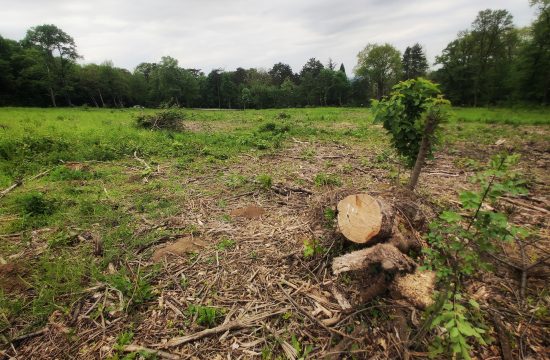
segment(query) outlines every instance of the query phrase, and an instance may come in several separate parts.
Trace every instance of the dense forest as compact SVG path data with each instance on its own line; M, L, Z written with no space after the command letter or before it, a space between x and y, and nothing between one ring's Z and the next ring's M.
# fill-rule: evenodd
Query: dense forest
M176 59L165 55L158 63L141 63L132 71L117 67L110 61L99 64L79 64L81 57L73 38L55 25L41 25L29 29L24 39L17 41L0 37L0 105L37 106L68 106L125 107L138 105L149 107L176 106L214 108L265 108L319 106L367 106L371 98L380 98L388 93L392 86L401 80L424 76L440 84L443 91L453 104L473 106L519 103L548 104L550 84L550 4L548 0L531 0L531 5L537 8L537 15L530 27L519 28L514 25L512 15L506 10L481 10L469 28L459 33L436 58L434 70L430 71L424 49L418 43L407 47L403 54L391 44L368 44L358 55L353 77L346 70L344 64L339 65L330 59L324 64L316 58L309 59L298 73L283 62L276 63L268 70L255 68L245 69L240 67L233 71L214 69L207 74L198 69L181 68Z

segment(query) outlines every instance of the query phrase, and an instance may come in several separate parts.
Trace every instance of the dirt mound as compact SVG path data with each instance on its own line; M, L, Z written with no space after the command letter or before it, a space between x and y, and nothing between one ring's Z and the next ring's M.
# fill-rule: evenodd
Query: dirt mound
M184 237L173 243L165 246L156 250L151 259L155 262L160 262L163 258L173 256L180 256L189 253L195 252L205 247L207 243L199 238L191 237Z
M230 214L232 217L241 217L245 218L250 219L258 218L265 213L264 209L254 204L247 206L243 208L234 209Z
M19 264L8 263L6 264L0 264L0 288L6 293L13 293L23 291L27 289L27 285L25 283L22 278L26 273L25 269Z

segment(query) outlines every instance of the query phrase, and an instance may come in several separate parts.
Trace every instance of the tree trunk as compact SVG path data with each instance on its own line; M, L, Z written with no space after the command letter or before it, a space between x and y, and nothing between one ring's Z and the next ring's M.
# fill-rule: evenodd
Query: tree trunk
M417 184L420 173L430 149L431 145L431 139L434 132L438 124L439 120L436 114L427 115L424 133L414 167L412 172L408 186L410 190L414 190Z
M381 200L373 198L367 194L358 194L348 196L339 202L337 206L338 212L338 226L343 235L348 239L356 243L367 243L374 239L386 238L390 236L392 232L394 213L393 208Z
M107 107L105 105L105 104L104 100L102 96L102 94L99 88L98 91L101 103L103 108Z
M52 106L55 107L56 107L56 104L55 95L52 87L50 85L49 92L50 90L50 95L52 103Z
M93 103L96 108L99 108L99 106L94 96L92 95L90 96Z

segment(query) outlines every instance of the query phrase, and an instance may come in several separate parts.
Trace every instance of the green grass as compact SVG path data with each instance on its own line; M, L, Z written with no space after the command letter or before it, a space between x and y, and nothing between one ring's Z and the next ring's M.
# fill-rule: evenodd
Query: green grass
M321 192L325 186L341 186L346 177L337 171L338 160L320 160L314 145L321 143L344 145L362 144L374 156L368 166L391 168L388 162L392 155L388 139L380 125L373 126L370 111L359 108L328 108L294 109L276 110L221 111L184 110L187 120L184 131L153 131L136 127L134 119L142 110L0 108L0 190L20 179L27 179L45 170L51 170L44 176L25 183L0 200L0 235L20 233L20 238L0 241L0 256L4 261L25 251L37 255L19 260L25 270L22 277L29 291L13 294L0 291L0 334L17 322L32 328L43 325L53 310L67 311L83 289L99 282L107 283L125 296L127 310L131 311L155 297L150 283L154 270L128 271L128 263L135 258L137 251L171 232L160 228L139 232L145 220L152 222L181 214L181 205L193 194L202 193L215 196L270 188L274 180L283 180L289 169L265 168L252 176L241 174L238 168L231 168L240 161L239 155L246 153L246 159L262 157L291 146L295 140L312 145L294 156L311 161L326 162L312 181ZM549 124L550 114L544 109L455 109L454 118L442 128L443 143L464 142L491 143L500 137L527 131L523 138L548 142L546 135L520 128L524 124ZM88 231L102 242L102 253L96 254L93 241L82 241L79 236ZM228 239L211 245L221 251L234 248L235 241ZM185 180L202 177L209 179L215 185L207 188ZM115 274L105 275L108 264L114 264ZM178 234L196 232L194 228L178 230ZM134 154L147 162L149 168L134 158ZM327 223L335 215L325 212ZM228 206L220 199L219 208ZM70 162L78 162L78 166L71 166Z
M550 125L550 109L545 107L535 108L460 108L456 107L452 110L453 116L452 120L458 122L469 122L491 124L524 125Z

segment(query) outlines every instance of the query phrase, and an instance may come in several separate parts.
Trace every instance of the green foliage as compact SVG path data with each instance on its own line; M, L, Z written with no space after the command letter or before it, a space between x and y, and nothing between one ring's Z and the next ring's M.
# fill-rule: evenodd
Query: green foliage
M220 240L216 246L217 249L221 251L225 251L225 250L233 248L236 244L234 240L227 238L222 238L222 240Z
M177 109L167 109L151 114L140 113L135 118L136 123L138 127L149 129L156 129L179 130L183 129L183 125L182 123L185 118L185 114L181 111Z
M324 254L327 250L321 245L317 239L307 239L303 242L304 246L303 253L304 258L309 258L315 256L319 254Z
M190 316L194 317L197 324L202 326L211 327L215 326L221 319L223 317L224 311L221 309L213 307L197 305L190 305L187 311Z
M401 78L402 69L401 54L396 48L387 43L383 44L369 44L357 54L358 62L355 71L357 75L361 76L367 79L370 83L375 85L377 89L376 97L380 99L387 94L388 90Z
M303 346L293 333L291 337L291 344L296 351L298 355L298 360L305 360L309 354L313 349L313 345L310 344Z
M232 189L236 189L241 187L248 183L248 179L244 176L239 174L231 173L226 177L225 182L226 186L227 186Z
M78 170L69 168L65 166L59 166L50 173L49 178L53 181L57 181L80 180L88 180L94 177L94 174L83 170Z
M442 355L448 346L453 356L458 356L464 359L471 359L469 351L472 347L468 343L471 338L476 341L481 345L488 345L483 336L487 330L474 326L471 322L472 315L469 313L479 311L479 305L471 298L465 306L460 303L463 299L461 294L456 293L445 302L438 316L434 318L431 324L431 328L444 327L446 336L444 337L436 337L430 348L430 356L434 357Z
M290 127L291 126L287 125L278 124L274 122L267 122L263 124L258 128L259 133L260 132L269 132L273 134L274 135L282 134L286 133L290 131ZM287 118L282 118L285 119Z
M320 187L323 186L339 186L343 185L341 180L337 175L333 174L320 173L315 176L314 181L315 185Z
M266 190L270 189L273 184L273 179L271 175L267 174L261 174L256 177L256 179L262 189Z
M50 215L54 212L55 208L55 201L50 199L46 198L44 194L39 192L30 192L18 197L17 201L20 207L22 214L33 217L36 216L46 215Z
M460 295L464 279L481 270L488 270L489 266L483 255L494 253L499 242L508 242L527 236L525 229L510 224L506 214L498 212L494 208L500 197L506 194L522 194L526 192L523 181L510 169L520 158L516 155L498 155L489 162L489 168L471 179L480 186L478 192L464 191L459 197L463 209L467 214L451 211L443 211L437 221L431 223L427 241L431 246L423 251L426 255L424 268L434 270L440 283L444 284L445 289L441 295L441 307L434 310L438 316L431 323L432 327L439 326L442 322L447 330L446 334L435 343L435 349L440 352L448 343L453 354L457 354L469 360L467 339L472 338L482 344L485 343L481 336L483 331L472 324L472 320L462 303L464 299ZM474 301L470 300L469 305L477 307ZM486 210L485 204L493 205Z
M105 281L122 293L125 298L126 304L126 309L132 309L152 299L154 296L153 288L147 278L152 274L143 274L139 269L135 274L131 274L123 268L118 272L114 274L105 276Z
M323 211L324 218L329 224L333 224L333 223L337 216L337 213L335 209L331 207L325 207Z
M392 143L399 154L405 157L408 166L412 167L416 160L424 133L424 127L426 116L434 115L441 112L443 106L451 104L442 98L441 93L437 85L428 80L420 78L401 82L393 87L390 96L379 101L374 100L372 103L372 108L376 122L381 122L392 138ZM432 154L430 148L428 155ZM444 118L445 114L440 116Z

